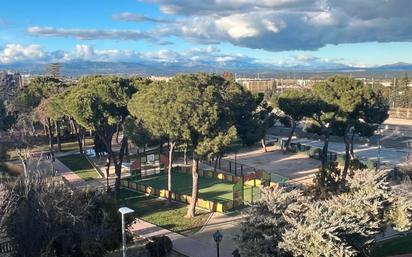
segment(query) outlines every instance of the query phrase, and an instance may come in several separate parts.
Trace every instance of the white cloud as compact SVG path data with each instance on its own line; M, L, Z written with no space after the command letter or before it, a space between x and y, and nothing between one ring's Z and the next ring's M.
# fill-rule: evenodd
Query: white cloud
M210 46L203 48L194 48L178 52L167 49L149 52L139 52L131 50L106 49L102 50L94 49L91 45L81 44L77 44L72 51L45 51L40 45L29 45L25 46L17 44L9 44L0 53L0 64L27 63L41 63L60 62L79 61L118 62L129 62L153 65L160 64L166 64L175 65L178 67L193 67L201 65L205 66L216 67L221 65L232 64L255 65L256 61L255 59L239 54L222 54L219 49Z
M41 47L41 46L37 45L33 45L23 46L19 44L7 44L4 48L0 53L0 63L3 64L15 63L18 62L32 60L36 60L44 58L45 54L45 53Z
M63 28L43 27L34 26L27 29L27 32L33 35L37 36L60 37L72 37L78 39L85 40L108 39L136 40L145 39L149 39L153 38L146 33L138 30L120 30L114 29L110 30L88 29L67 29Z
M121 21L138 22L147 22L162 23L166 23L171 22L170 20L154 18L143 15L130 13L128 12L124 12L122 13L115 14L111 17L115 20Z

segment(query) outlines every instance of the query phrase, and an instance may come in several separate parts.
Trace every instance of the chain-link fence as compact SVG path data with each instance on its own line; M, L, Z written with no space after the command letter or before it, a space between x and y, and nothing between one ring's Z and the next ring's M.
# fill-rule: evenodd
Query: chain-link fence
M216 165L219 170L232 174L236 176L243 176L256 171L254 167L240 163L236 160L224 159L218 159L216 164L216 160L210 161L208 161L207 164L212 167Z
M243 199L244 203L251 204L252 204L258 201L261 197L261 191L259 187L251 186L244 186L243 191Z

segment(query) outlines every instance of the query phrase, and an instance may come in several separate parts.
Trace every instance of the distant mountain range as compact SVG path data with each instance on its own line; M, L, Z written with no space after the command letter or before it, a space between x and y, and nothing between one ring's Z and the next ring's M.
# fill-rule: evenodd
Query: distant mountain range
M129 62L105 62L83 61L78 61L62 62L62 73L67 76L77 76L89 74L125 74L169 76L178 73L185 72L183 73L200 71L209 72L220 72L227 71L239 74L254 74L258 73L265 74L276 74L288 72L301 73L301 74L308 73L314 74L321 73L370 73L403 72L412 72L412 64L399 62L394 64L371 67L355 67L338 63L322 63L307 65L283 66L279 66L267 64L233 61L222 64L218 63L198 62L194 64L190 63L181 64L164 62L145 62L141 63ZM21 73L40 74L45 74L47 68L47 64L30 63L20 63L16 64L0 65L0 70L13 70Z

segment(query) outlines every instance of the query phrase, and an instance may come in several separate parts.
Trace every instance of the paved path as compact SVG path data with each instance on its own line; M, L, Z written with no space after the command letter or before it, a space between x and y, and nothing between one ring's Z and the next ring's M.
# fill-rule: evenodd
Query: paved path
M379 150L377 146L363 145L356 144L354 147L354 153L358 158L363 159L374 160L378 160L379 152L380 152L380 163L386 163L392 165L398 165L403 162L404 158L408 155L408 149L400 149L381 147L381 149ZM320 140L315 140L305 139L301 138L301 139L292 140L292 142L307 145L322 149L324 142ZM339 154L344 154L345 147L343 143L331 142L329 144L329 151L338 153Z
M251 166L257 169L261 169L272 174L273 174L272 181L277 181L278 176L286 177L291 180L296 180L297 183L311 183L315 174L316 174L320 165L320 161L313 159L302 153L289 153L284 154L282 150L277 146L268 147L268 152L262 152L262 149L260 148L238 153L236 157L238 162L247 165ZM229 158L233 161L235 157L233 154L226 157Z
M130 228L131 232L137 235L142 237L147 238L154 236L167 235L172 241L174 250L189 257L211 257L216 256L216 250L215 246L209 245L203 243L193 239L170 231L139 219L136 219L136 223ZM221 257L232 257L231 251L226 249L221 249L220 254Z
M244 220L244 216L240 212L230 213L229 215L215 212L211 214L211 216L207 223L203 227L203 228L192 236L190 237L212 247L215 245L212 234L217 230L218 230L222 233L223 237L221 245L221 249L231 252L238 248L234 240L235 237L241 233L240 228L240 223Z
M87 187L88 183L85 181L79 176L65 165L60 161L56 158L54 163L53 164L54 169L65 179L72 185L76 188L80 188Z

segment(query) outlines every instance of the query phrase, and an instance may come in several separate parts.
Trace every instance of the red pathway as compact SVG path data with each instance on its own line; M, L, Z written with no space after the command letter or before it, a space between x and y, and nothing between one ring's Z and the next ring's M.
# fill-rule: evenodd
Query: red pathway
M139 219L136 219L134 224L131 226L130 231L135 234L142 237L147 238L154 236L158 236L165 235L169 237L172 241L174 250L189 257L212 257L216 256L216 246L212 246L204 244L198 241L170 231ZM225 249L220 249L220 257L232 257L231 252Z

